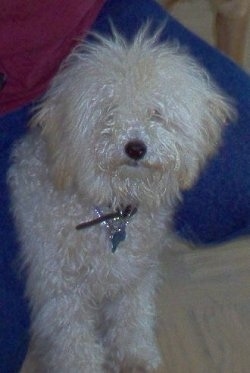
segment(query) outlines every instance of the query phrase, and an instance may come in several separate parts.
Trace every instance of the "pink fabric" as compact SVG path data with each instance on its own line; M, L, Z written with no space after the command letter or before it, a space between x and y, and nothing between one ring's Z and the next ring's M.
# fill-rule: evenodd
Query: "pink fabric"
M72 1L66 0L1 0L0 5L0 72L6 75L6 84L0 92L0 113L2 114L17 108L33 100L42 94L64 58L70 51L80 38L84 35L96 18L105 0L76 0Z

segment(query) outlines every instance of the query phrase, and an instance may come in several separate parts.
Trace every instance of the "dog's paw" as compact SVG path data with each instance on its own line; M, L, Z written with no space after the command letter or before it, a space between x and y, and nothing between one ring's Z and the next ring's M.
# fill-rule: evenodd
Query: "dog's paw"
M116 372L123 373L153 373L154 371L154 369L147 367L149 366L145 366L142 364L138 365L130 364L122 365L124 366L120 367L117 365L110 364L106 364L104 368L105 373L118 373Z
M162 361L160 353L156 344L151 340L151 343L143 343L139 344L133 348L133 346L128 350L122 366L121 373L129 373L127 372L136 373L149 373L153 372L160 366Z
M140 365L141 366L136 365L138 366L126 366L121 369L119 373L149 373L153 372L152 369L148 369L147 367L144 367Z
M157 368L161 365L161 361L160 357L157 361L145 363L141 362L142 363L136 362L128 362L122 365L122 366L119 371L119 373L151 373L156 372Z
M132 354L127 355L120 360L118 356L122 356L118 353L110 355L108 359L106 360L104 369L105 373L151 373L155 372L157 368L161 365L162 362L161 357L156 347L154 350L148 351L148 354L142 354L138 355Z
M155 372L158 367L162 364L162 360L161 355L157 346L153 339L148 336L148 338L136 344L131 342L128 347L124 347L111 352L112 357L110 356L109 362L116 362L119 369L114 370L115 373L151 373Z

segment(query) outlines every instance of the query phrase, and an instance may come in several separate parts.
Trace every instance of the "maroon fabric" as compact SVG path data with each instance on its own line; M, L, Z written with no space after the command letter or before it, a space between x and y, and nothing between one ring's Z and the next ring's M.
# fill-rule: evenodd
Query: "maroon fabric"
M33 100L42 94L46 89L51 78L55 73L64 57L66 56L82 35L84 35L96 18L105 0L76 0L72 1L66 0L1 0L0 5L0 74L2 79L4 74L6 78L6 82L3 86L0 93L0 113L2 114L17 108Z

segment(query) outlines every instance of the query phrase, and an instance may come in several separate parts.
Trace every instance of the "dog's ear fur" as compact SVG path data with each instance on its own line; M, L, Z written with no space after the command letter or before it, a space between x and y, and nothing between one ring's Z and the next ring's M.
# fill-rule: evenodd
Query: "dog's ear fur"
M201 128L203 139L200 145L200 154L198 154L198 158L197 167L192 168L187 167L181 170L179 175L180 187L183 190L190 189L196 181L200 172L204 167L207 162L220 148L222 140L222 132L225 126L234 121L235 121L237 116L234 103L225 95L218 90L218 88L213 88L210 97L206 99L202 115L202 126Z
M45 97L43 100L36 108L36 112L31 121L30 125L33 127L37 126L41 128L42 136L46 139L47 153L47 162L50 163L49 169L51 174L51 177L56 188L63 189L70 187L73 182L72 170L73 165L70 164L71 158L67 152L67 149L62 149L63 137L68 136L64 132L64 126L61 125L65 118L63 115L64 110L62 110L61 105L54 103L49 100Z
M157 38L152 38L150 46L155 53L154 63L160 73L160 79L161 91L165 97L164 101L166 108L166 122L173 122L176 131L178 152L181 158L177 163L177 176L181 190L189 189L194 184L201 170L207 161L218 149L221 142L223 128L228 124L236 119L236 112L234 102L221 90L202 66L193 57L186 48L179 45L178 42L168 42L158 43L158 35ZM171 92L170 87L175 87Z

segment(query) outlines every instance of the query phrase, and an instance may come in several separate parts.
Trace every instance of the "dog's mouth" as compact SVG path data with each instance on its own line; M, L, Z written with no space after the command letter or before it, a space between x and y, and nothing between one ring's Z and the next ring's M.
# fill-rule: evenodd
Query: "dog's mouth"
M161 172L164 170L164 166L159 162L150 162L147 160L134 161L132 160L125 160L119 163L118 166L121 170L129 172L133 174L134 173L139 175L142 173L146 173L156 171Z
M127 160L126 160L123 165L124 166L135 168L139 167L141 165L139 161Z
M140 162L128 161L124 161L126 162L120 163L116 169L116 174L117 176L122 178L139 179L143 180L144 178L149 176L150 172L150 168Z

